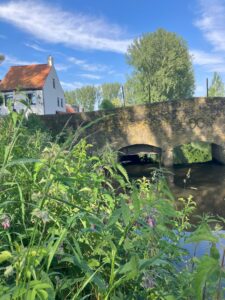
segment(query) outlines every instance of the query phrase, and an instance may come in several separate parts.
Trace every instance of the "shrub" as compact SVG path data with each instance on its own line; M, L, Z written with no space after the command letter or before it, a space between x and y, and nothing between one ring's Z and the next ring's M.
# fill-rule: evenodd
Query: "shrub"
M178 211L172 195L169 190L165 179L161 172L155 171L154 183L144 178L131 183L123 167L115 161L113 153L109 151L100 157L88 155L90 146L83 139L74 145L69 143L70 138L63 145L53 141L45 133L38 131L31 133L25 126L23 116L13 113L1 121L0 185L0 299L152 299L201 299L205 282L211 276L217 286L221 287L222 269L218 264L218 254L215 246L211 247L213 254L196 263L191 259L184 264L183 257L186 252L180 245L180 241L190 227L189 215L194 209L193 200L183 201L183 210ZM194 242L206 239L216 242L206 224L189 237ZM203 273L208 265L211 272ZM216 290L212 284L210 292Z

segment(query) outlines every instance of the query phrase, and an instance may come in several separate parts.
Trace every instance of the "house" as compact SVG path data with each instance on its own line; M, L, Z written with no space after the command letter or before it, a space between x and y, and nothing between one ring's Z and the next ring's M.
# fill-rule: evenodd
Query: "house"
M53 57L49 56L47 64L37 64L21 66L12 66L6 75L0 83L0 90L3 96L2 104L0 102L0 116L8 113L10 108L15 111L25 110L26 106L19 101L24 100L29 103L31 108L30 113L34 113L39 115L54 114L61 112L66 112L66 107L64 93L57 75L54 65Z

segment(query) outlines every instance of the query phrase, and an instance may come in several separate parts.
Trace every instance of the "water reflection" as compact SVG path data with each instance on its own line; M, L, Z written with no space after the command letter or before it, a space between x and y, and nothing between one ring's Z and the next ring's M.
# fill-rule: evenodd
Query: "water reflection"
M169 180L171 189L175 197L187 197L192 195L194 200L197 204L197 211L194 213L202 215L203 213L207 213L215 215L219 215L225 218L225 166L213 161L212 162L191 164L192 165L179 165L169 169L174 175L172 180ZM150 177L150 175L152 168L157 167L157 164L146 164L130 164L124 165L128 173L131 178Z

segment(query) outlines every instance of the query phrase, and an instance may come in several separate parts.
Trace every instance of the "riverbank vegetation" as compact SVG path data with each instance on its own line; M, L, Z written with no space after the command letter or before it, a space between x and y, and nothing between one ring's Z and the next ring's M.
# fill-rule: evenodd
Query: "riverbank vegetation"
M222 287L225 273L216 244L218 239L211 231L205 217L201 223L187 239L185 232L190 230L189 216L193 212L195 205L191 198L180 200L179 209L167 185L163 170L155 170L152 181L145 178L130 182L125 171L117 161L113 153L108 150L100 156L90 155L91 145L70 135L63 144L58 136L54 141L50 134L43 131L34 121L25 120L23 116L13 112L5 118L0 119L0 292L0 300L21 299L114 299L186 299L223 299ZM198 243L203 240L211 242L210 253L200 258L193 257L183 248L184 243Z

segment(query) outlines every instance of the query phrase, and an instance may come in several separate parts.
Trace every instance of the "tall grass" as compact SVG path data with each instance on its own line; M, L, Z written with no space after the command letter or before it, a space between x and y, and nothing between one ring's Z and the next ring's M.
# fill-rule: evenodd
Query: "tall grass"
M113 153L108 151L100 156L88 155L91 145L86 144L85 139L75 143L73 135L69 137L65 143L54 142L48 133L27 126L23 116L12 112L8 117L0 120L0 282L0 300L17 299L115 299L201 299L212 295L223 300L222 289L224 273L223 261L220 263L216 246L217 238L213 236L206 222L196 229L187 242L197 242L208 239L212 244L212 254L198 261L192 258L183 263L183 257L187 254L181 246L180 241L190 227L189 216L194 210L194 202L190 199L183 202L183 209L178 211L172 195L162 174L153 183L145 178L131 182L123 168L117 162Z

